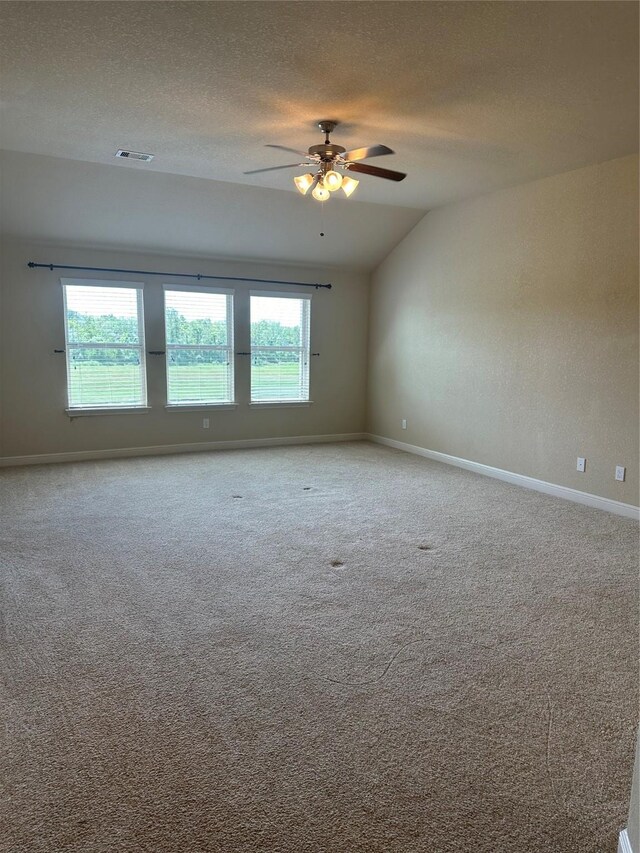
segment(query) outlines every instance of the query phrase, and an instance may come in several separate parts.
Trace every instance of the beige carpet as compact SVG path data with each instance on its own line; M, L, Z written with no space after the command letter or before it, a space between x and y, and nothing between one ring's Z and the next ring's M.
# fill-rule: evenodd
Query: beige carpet
M0 472L4 633L0 785L3 789L1 853L385 853L614 853L618 830L625 824L637 721L638 537L634 522L366 443L162 457L13 469Z

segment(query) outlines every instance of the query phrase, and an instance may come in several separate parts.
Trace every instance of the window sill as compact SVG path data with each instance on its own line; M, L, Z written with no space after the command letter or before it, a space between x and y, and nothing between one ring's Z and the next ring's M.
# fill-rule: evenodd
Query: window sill
M280 401L274 400L272 401L251 401L248 405L253 408L293 408L308 407L312 405L313 401L309 400L305 401Z
M152 410L150 406L144 407L121 407L85 408L66 408L65 412L69 418L83 417L88 416L110 415L133 414L145 414Z
M232 410L238 407L238 403L225 403L203 404L187 404L166 404L164 407L166 411L189 412L194 412L216 410Z

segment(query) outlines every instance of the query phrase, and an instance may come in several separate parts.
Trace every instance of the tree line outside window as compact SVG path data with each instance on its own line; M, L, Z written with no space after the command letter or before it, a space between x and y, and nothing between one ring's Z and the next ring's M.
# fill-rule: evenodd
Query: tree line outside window
M138 342L138 319L133 317L120 317L113 315L95 315L69 310L67 316L69 342L88 344L93 343L134 344ZM197 346L226 345L227 339L226 323L222 321L213 322L205 319L188 319L172 307L165 312L167 339L177 341L184 345ZM300 339L300 327L283 326L279 321L263 320L251 323L251 340L253 346L298 346ZM98 363L100 359L100 349L83 348L81 360ZM188 352L179 352L180 363L198 363L197 353L192 358ZM133 357L124 350L119 350L116 359L122 363L131 363Z

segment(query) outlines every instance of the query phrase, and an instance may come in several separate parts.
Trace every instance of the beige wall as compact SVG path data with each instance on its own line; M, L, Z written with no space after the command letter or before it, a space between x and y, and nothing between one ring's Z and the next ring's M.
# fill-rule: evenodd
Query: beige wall
M64 452L273 437L336 434L362 432L364 425L366 350L368 302L368 275L342 270L212 260L29 244L8 240L3 247L1 305L2 332L0 356L2 415L0 421L0 457L7 457ZM70 418L65 415L66 372L64 355L55 355L52 350L65 347L60 276L144 280L145 325L147 349L164 349L163 324L162 278L27 269L28 260L79 265L143 269L333 283L333 290L303 290L312 294L311 346L321 356L311 360L311 396L314 402L309 408L250 409L246 393L241 396L236 411L185 412L165 411L164 359L148 357L149 413ZM260 289L261 285L236 285L236 320L242 316L241 305L251 289ZM249 362L237 359L238 378L244 375L244 390L248 389ZM210 429L202 429L203 415L210 417ZM219 282L220 287L234 287L233 283Z
M380 266L373 277L369 347L368 428L372 433L628 503L638 504L638 158L626 157L429 212ZM614 479L615 464L627 466L627 482L618 484ZM586 474L576 473L576 456L588 457ZM401 418L408 420L408 429L401 430Z

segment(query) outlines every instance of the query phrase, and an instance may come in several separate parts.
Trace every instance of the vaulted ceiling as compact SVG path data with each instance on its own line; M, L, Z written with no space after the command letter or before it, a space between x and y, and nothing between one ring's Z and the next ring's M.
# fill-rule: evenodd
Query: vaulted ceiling
M392 232L413 226L419 213L396 215L392 208L423 210L462 198L632 153L638 148L638 5L632 2L258 2L1 2L3 83L0 146L8 150L108 165L112 173L161 172L286 193L276 206L287 226L308 215L316 229L315 201L297 196L292 181L295 169L246 176L243 171L295 162L295 157L265 146L268 142L304 150L322 140L315 123L324 117L341 121L333 139L347 148L383 142L397 152L375 162L410 174L401 185L365 176L352 199L332 199L326 206L343 228L354 222L363 203L379 204L378 223L388 222ZM153 153L156 159L149 165L116 161L113 155L118 147ZM371 258L381 249L380 236L372 235ZM246 205L248 231L258 221Z

